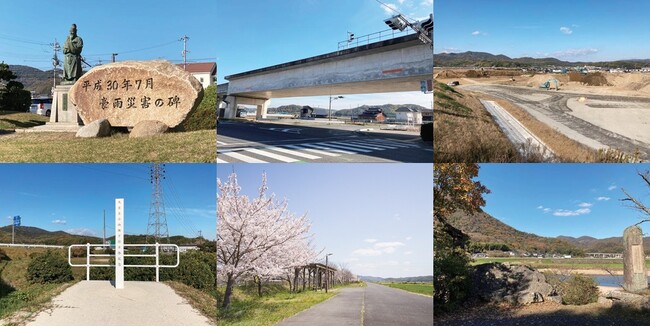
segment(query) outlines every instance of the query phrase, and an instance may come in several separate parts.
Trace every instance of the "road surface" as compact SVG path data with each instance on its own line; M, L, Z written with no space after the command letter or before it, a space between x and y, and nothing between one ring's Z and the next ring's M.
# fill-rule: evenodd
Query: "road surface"
M394 162L427 163L433 162L433 142L423 142L417 132L394 132L378 131L376 127L371 131L359 131L362 127L346 125L329 126L295 125L261 122L222 121L217 128L217 163L226 163L311 162Z
M532 155L527 151L534 151L546 159L549 160L553 158L553 152L538 138L524 126L513 116L494 101L481 100L481 102L486 109L492 116L498 125L513 144L515 144L520 153L524 156Z
M396 326L433 326L433 298L404 291L368 282L366 288L349 288L341 289L339 294L330 299L282 321L277 325L292 326L338 326L342 325L355 326L389 325Z
M574 92L550 91L531 88L488 84L475 84L462 87L463 89L480 92L507 100L519 106L537 119L569 137L592 148L613 148L629 154L639 153L640 159L650 160L650 145L647 141L650 122L650 98L606 95L584 94ZM591 114L578 116L568 103L572 103L575 99L582 97L593 103L590 107ZM605 108L615 113L609 115L610 119L598 118L606 113ZM638 117L639 112L646 113ZM640 131L641 134L630 133Z
M170 287L162 283L126 281L124 289L118 290L113 287L109 281L82 281L70 287L53 299L51 307L39 313L32 321L27 323L28 326L95 326L104 325L133 326L151 326L188 325L203 326L210 325L210 321L191 306Z

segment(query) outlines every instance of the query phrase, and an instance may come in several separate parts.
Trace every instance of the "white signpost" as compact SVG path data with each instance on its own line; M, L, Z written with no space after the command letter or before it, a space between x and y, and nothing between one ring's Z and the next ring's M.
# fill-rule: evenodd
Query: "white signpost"
M115 226L116 230L115 239L115 287L118 289L124 289L124 199L119 198L115 200Z

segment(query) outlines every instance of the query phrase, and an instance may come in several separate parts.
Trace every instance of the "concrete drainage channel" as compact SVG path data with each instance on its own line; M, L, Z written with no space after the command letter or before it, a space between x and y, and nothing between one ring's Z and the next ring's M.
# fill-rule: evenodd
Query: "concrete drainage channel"
M495 102L494 101L480 100L483 105L511 142L517 146L519 152L525 157L527 157L531 155L533 151L538 153L546 160L551 161L555 158L553 151L549 148L538 138L524 126L513 116Z

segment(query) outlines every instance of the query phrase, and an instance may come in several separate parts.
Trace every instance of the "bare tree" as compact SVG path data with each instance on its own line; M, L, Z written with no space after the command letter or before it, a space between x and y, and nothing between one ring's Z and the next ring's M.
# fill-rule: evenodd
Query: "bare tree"
M650 217L650 208L632 196L626 191L622 188L623 193L628 197L620 200L626 202L630 202L633 204L627 205L630 207L643 213L645 216ZM650 187L650 172L646 170L646 171L642 173L637 171L637 174L644 180L646 184ZM650 220L650 219L645 219L634 225L637 225Z

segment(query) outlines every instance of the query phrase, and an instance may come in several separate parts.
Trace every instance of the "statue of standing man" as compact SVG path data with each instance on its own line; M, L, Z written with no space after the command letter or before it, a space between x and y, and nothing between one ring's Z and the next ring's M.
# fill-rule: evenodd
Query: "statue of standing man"
M82 75L82 61L81 54L83 46L83 39L77 35L77 29L76 24L72 24L69 35L66 40L63 48L63 52L65 57L64 62L64 74L62 84L74 84Z

